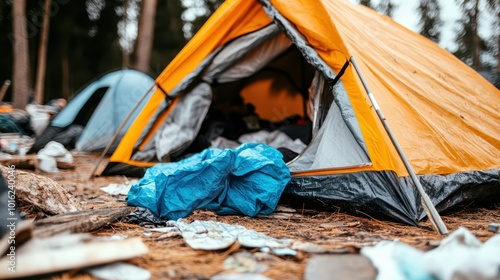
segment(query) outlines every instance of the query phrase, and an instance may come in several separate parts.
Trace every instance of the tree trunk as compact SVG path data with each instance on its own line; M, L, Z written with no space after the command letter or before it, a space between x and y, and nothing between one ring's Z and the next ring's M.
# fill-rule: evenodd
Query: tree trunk
M35 89L35 97L34 101L38 104L43 104L44 98L45 75L46 73L46 58L48 39L48 34L50 22L50 18L49 16L50 10L51 0L45 0L44 8L43 12L44 12L41 35L38 52L38 61L36 78Z
M122 50L122 65L123 67L128 68L130 65L130 55L127 50Z
M136 47L136 63L135 67L140 71L145 72L149 72L149 66L151 55L154 36L154 23L156 11L156 0L150 0L146 1L142 1L141 4L140 16L139 20L138 33Z
M167 3L168 13L169 18L168 20L170 35L171 33L174 38L175 42L180 42L178 43L184 45L185 42L184 33L182 30L183 22L180 15L182 14L183 10L183 9L179 1L172 1ZM213 13L213 11L210 12Z
M61 67L62 71L62 88L63 98L68 99L69 99L70 95L71 95L70 91L69 70L69 60L68 56L67 47L65 47L63 54L61 63L62 63Z
M130 8L130 0L125 0L123 5L124 12L122 20L123 20L124 26L124 30L128 30L127 29L129 25L129 19L128 12ZM127 69L130 65L130 53L128 48L122 48L122 67L127 67ZM127 38L128 38L128 36L124 36Z
M28 48L27 25L25 10L26 10L25 0L21 0L17 1L13 1L12 7L13 19L13 80L12 78L13 88L12 92L13 96L13 107L23 109L27 106L30 88L29 83L29 57Z
M473 63L472 67L477 70L480 68L480 42L478 32L478 26L479 4L479 0L475 0L473 14L471 19L472 23L473 49L473 56L472 54Z

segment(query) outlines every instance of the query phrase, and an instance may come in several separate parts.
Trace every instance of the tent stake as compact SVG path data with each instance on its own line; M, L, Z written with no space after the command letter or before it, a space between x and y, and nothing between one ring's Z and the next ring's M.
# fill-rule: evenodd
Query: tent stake
M421 197L423 207L426 213L433 225L440 235L445 235L449 233L442 219L433 204L429 197L425 192L411 165L405 155L395 136L388 125L385 117L382 113L377 103L373 94L369 89L367 84L362 74L359 69L354 57L351 57L350 60L367 93L370 100L376 112L391 140L405 166L413 181Z
M155 86L155 84L153 84L144 94L141 98L132 109L120 125L119 127L113 136L110 140L105 148L102 153L91 174L90 175L89 179L90 179L95 176L94 175L99 166L104 158L104 157L108 151L111 147L113 143L117 138L119 134L122 130L132 115L137 109L141 103L142 103L149 93Z

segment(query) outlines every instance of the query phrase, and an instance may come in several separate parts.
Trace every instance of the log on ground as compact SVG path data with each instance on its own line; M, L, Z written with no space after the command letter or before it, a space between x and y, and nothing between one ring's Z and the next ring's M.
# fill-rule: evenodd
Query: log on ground
M38 175L15 169L10 169L4 166L0 166L0 170L5 178L14 175L16 179L13 179L15 190L15 198L17 203L23 205L31 205L43 212L50 215L54 215L77 211L81 210L81 206L73 195L58 183L51 179Z

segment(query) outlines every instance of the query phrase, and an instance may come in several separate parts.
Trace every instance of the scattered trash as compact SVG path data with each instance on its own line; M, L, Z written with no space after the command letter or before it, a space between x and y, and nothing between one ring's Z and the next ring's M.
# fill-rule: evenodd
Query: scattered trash
M294 242L291 248L295 250L298 250L309 253L318 254L329 253L330 251L325 248L309 242L303 242L297 241L299 242Z
M0 159L11 159L12 157L12 155L7 153L1 152L0 153Z
M49 108L48 106L35 104L31 103L26 106L26 110L30 116L30 124L34 131L37 137L40 136L44 129L46 128L50 121Z
M297 251L294 250L289 248L275 248L263 247L262 249L261 247L261 252L266 253L272 253L273 255L280 256L293 256L293 257L297 256Z
M122 262L118 262L109 264L90 268L86 269L87 272L93 276L99 279L106 280L149 280L151 277L151 272L145 269L141 268L137 266Z
M293 241L289 239L277 239L255 231L251 230L245 230L238 235L238 241L241 245L245 247L258 248L264 247L277 248L284 248L288 247L292 245Z
M395 242L383 241L373 247L366 247L361 249L361 253L369 258L378 270L378 274L377 279L463 279L500 279L500 239L500 235L496 235L482 244L472 233L465 228L461 227L444 239L438 247L427 252L423 252L408 245L400 242Z
M222 273L224 274L219 274L214 276L209 279L211 280L272 280L272 279L257 273Z
M0 152L12 155L17 155L24 156L29 148L30 148L34 140L31 137L17 133L0 133Z
M127 181L121 184L110 184L104 187L100 188L100 189L109 194L117 196L124 195L124 196L128 195L128 193L133 184L139 183L138 182L137 178L133 180Z
M164 226L165 224L168 220L160 218L153 213L150 209L143 207L136 207L136 210L124 218L124 221L130 223L137 224L141 226L158 225Z
M0 279L10 279L35 276L77 268L88 267L130 259L147 253L149 250L139 237L135 237L123 240L112 240L102 237L95 237L89 234L60 234L45 238L34 238L29 240L22 247L16 247L15 256L15 273L8 269L11 266L5 265L0 267ZM7 264L9 260L9 255L5 255L0 261Z
M500 223L490 223L488 227L488 231L495 233L500 233Z
M148 169L144 177L130 189L127 201L128 205L146 207L159 217L175 220L186 216L196 209L203 209L215 211L220 215L237 214L242 214L253 217L259 214L271 214L275 209L283 191L290 178L290 173L279 151L267 145L254 143L245 143L235 149L206 149L199 153L180 161L163 164L158 164Z
M180 233L179 229L175 227L164 227L162 228L155 228L147 229L150 231L166 233L176 232Z
M249 230L242 226L238 225L231 225L219 222L211 221L202 221L196 220L189 224L180 219L176 222L171 222L175 227L179 229L186 243L194 249L205 250L219 250L228 248L237 241L241 246L251 248L260 248L262 252L271 253L278 256L296 256L298 250L310 253L327 253L331 251L314 244L305 242L295 242L290 239L277 239L253 230ZM173 231L170 226L166 231ZM341 253L345 253L343 250Z
M276 208L275 213L296 213L297 211L296 209L290 208L282 205L278 205Z
M359 254L327 254L325 255L314 255L309 258L304 272L304 280L323 280L340 279L359 280L376 279L377 275L377 272L368 258Z
M194 249L205 250L218 250L230 247L238 239L238 235L247 230L243 226L226 224L212 221L194 221L189 224L181 220L175 223L181 232L184 239L187 244Z
M267 268L267 266L260 264L253 255L248 252L244 251L245 252L240 252L232 255L225 259L223 263L223 267L224 269L242 273L242 272L259 273L265 271Z
M109 240L124 240L128 238L128 236L124 235L111 235L113 236L109 236Z
M183 236L178 228L174 226L169 226L168 223L166 227L160 227L146 228L143 234L147 237L152 237L154 232L159 233L161 233L161 235L156 235L155 234L154 239L158 240L161 239L165 239L179 236Z
M41 171L48 173L54 173L59 171L57 164L58 162L67 163L73 163L73 158L70 152L64 148L62 144L54 141L50 141L46 146L37 153L37 157L39 161L39 167Z

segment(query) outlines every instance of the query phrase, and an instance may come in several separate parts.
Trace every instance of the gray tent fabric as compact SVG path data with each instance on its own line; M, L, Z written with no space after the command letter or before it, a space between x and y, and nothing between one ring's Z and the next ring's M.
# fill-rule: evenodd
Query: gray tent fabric
M247 76L255 72L259 69L252 69L252 67L243 72L235 69L236 71L232 70L228 71L228 69L232 67L245 55L249 53L253 53L254 49L270 39L275 37L279 30L276 25L272 24L262 29L239 38L226 45L214 58L210 66L204 71L203 80L207 81L211 83L215 81L220 82L221 77L221 73L227 72L226 79L222 78L225 82L235 80L239 76ZM264 57L270 57L268 50L265 54L261 51L261 55L253 56L253 60L258 63Z
M207 114L212 98L212 92L208 83L200 83L192 90L181 99L167 120L164 129L155 137L157 158L162 159L174 152L180 152L184 148L186 148L196 136L201 126L203 119L199 117Z
M204 81L213 82L213 77L217 74L212 70L207 70L202 74L199 73L203 72L219 56L219 62L214 64L218 68L217 73L221 73L234 63L234 62L266 40L276 35L280 30L274 25L270 25L258 31L236 39L227 45L219 48L205 58L195 70L184 78L168 95L173 98L183 91L199 76L204 75ZM233 46L237 46L237 48L230 47L228 51L227 49L228 45ZM223 55L219 53L224 52ZM211 73L208 75L205 73Z
M291 172L295 172L328 168L337 168L355 166L362 166L370 164L370 160L348 129L341 115L338 107L333 103L329 111L325 121L305 151L294 161L288 164Z
M245 78L255 73L264 67L276 57L290 47L293 43L282 33L278 33L276 36L263 43L258 47L241 58L231 67L218 76L217 79L218 83L230 82Z

